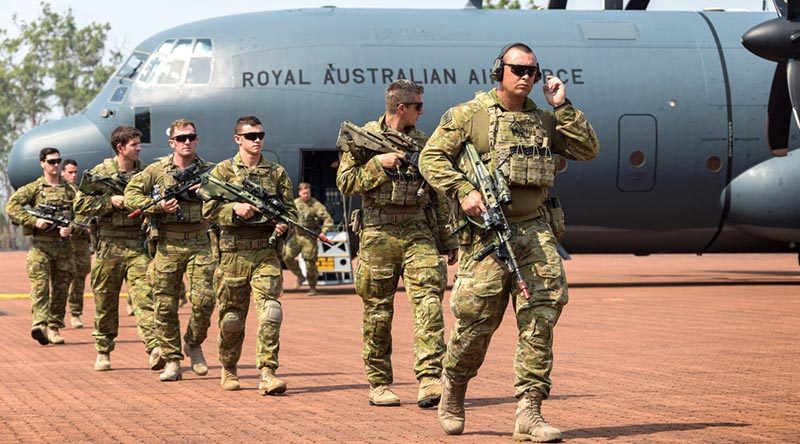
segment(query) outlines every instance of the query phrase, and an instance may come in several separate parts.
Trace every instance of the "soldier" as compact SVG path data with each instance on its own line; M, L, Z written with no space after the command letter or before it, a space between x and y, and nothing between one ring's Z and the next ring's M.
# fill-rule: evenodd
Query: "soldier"
M141 148L141 132L134 127L120 126L112 131L110 141L116 156L105 160L83 175L74 207L78 215L96 218L97 242L96 255L90 278L95 302L94 335L97 354L94 369L98 371L111 370L110 354L114 349L119 327L119 294L124 279L128 285L128 298L132 299L137 322L137 330L149 356L149 366L151 370L159 370L165 365L153 327L153 308L151 292L147 279L148 255L144 245L145 235L141 228L143 218L128 218L131 209L124 204L123 188L131 177L143 169L139 159Z
M185 119L178 119L171 124L169 130L169 144L174 154L159 159L145 168L143 172L133 177L125 190L125 204L131 208L141 208L151 204L144 212L151 224L151 237L157 229L157 246L155 256L148 271L151 278L155 316L155 328L162 354L166 361L165 369L159 377L160 381L175 381L181 379L180 360L182 359L178 310L179 300L183 291L182 278L186 272L191 286L192 311L184 338L186 354L190 357L192 370L198 376L207 375L208 367L203 355L201 345L206 338L215 303L215 295L213 289L213 276L217 263L211 252L207 232L208 224L203 220L202 202L191 189L175 198L165 199L153 205L153 189L159 189L162 194L178 184L175 176L193 166L198 174L214 165L197 157L196 152L199 141L195 124Z
M363 359L370 388L369 403L376 406L398 406L401 401L390 388L393 381L391 361L391 327L394 297L401 275L411 303L414 320L415 375L419 382L418 405L421 409L437 406L441 395L439 380L442 371L441 360L445 352L444 331L441 303L446 283L446 265L438 253L447 254L450 262L455 260L456 242L445 227L445 206L442 202L431 212L431 203L439 198L436 193L417 191L427 185L414 167L409 169L403 154L385 153L358 160L350 151L341 155L337 178L337 186L345 195L362 194L362 209L353 217L355 230L360 233L359 263L356 273L356 292L362 297L364 308L362 329L363 337ZM386 113L377 120L368 123L362 128L375 134L398 133L410 137L421 150L427 136L414 127L423 111L423 87L407 80L397 80L389 85L385 94ZM443 248L437 250L436 237Z
M57 208L63 217L72 218L72 204L76 193L75 188L60 176L61 155L56 148L49 147L41 149L39 157L44 176L18 189L11 195L6 206L6 212L13 223L22 226L25 234L33 237L27 257L27 271L31 284L32 323L31 336L42 345L52 344L64 344L64 339L59 333L59 329L64 327L64 320L68 289L74 266L72 244L69 240L73 227L54 227L51 221L33 216L24 210L25 205L33 208L41 204L50 205Z
M75 273L72 275L68 295L68 306L71 316L71 323L72 327L78 329L84 327L81 317L84 304L84 296L86 277L91 269L91 258L92 252L90 230L77 228L73 230L71 238L73 244ZM64 179L74 186L77 186L77 162L73 159L64 159L61 174Z
M285 242L283 255L283 259L288 268L297 278L296 288L300 288L303 278L302 272L296 257L301 253L306 266L307 279L309 287L308 296L316 295L316 287L318 276L316 262L318 255L318 249L317 238L303 231L298 230L294 235ZM294 200L299 216L298 223L317 234L329 231L333 228L333 220L323 204L311 196L311 187L309 183L301 182L298 187L299 197Z
M279 333L283 317L281 305L278 299L282 291L282 280L278 249L269 240L274 232L282 236L289 228L284 222L276 224L258 213L258 208L248 203L211 200L203 204L203 215L220 226L219 242L220 260L213 280L219 300L219 354L222 365L221 384L223 390L238 390L240 386L236 367L240 357L251 294L256 304L258 323L256 361L261 373L259 392L263 395L274 395L284 393L288 385L274 374L278 367ZM240 149L233 158L221 162L211 171L210 175L238 186L242 185L245 179L251 180L269 192L278 196L288 208L292 218L296 217L291 182L283 166L267 161L261 154L265 132L259 119L253 116L243 116L236 121L233 139Z
M566 88L558 77L548 76L543 87L545 97L553 112L540 109L528 96L533 85L541 76L537 60L530 48L522 43L514 43L504 47L495 61L491 75L499 84L488 93L479 92L474 99L447 110L419 158L421 171L431 185L458 201L464 214L478 219L486 209L481 194L468 179L469 168L458 169L454 163L466 142L473 143L491 172L497 167L509 184L513 203L504 208L513 236L511 244L525 280L533 291L529 301L514 284L514 277L493 253L477 262L472 256L493 242L493 237L470 223L459 234L459 267L451 298L451 307L456 318L444 362L442 402L439 407L439 421L447 434L461 434L464 427L464 401L468 380L475 376L483 360L492 335L499 325L511 297L519 331L515 365L515 392L518 402L514 439L542 442L560 440L560 430L547 424L541 415L541 401L548 397L551 385L553 329L568 298L565 275L550 222L564 221L545 204L554 176L553 152L573 160L591 160L600 150L594 131L583 115L566 99Z

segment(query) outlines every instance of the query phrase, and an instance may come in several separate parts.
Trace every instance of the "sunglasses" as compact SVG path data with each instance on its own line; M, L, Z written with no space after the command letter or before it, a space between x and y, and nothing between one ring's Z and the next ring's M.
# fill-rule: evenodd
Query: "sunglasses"
M411 102L407 103L403 103L404 105L409 106L413 106L415 107L417 111L421 111L423 107L423 102Z
M46 159L45 162L51 165L56 165L61 164L62 160L62 158L53 158L49 159Z
M508 64L504 65L508 66L513 74L519 77L524 77L522 76L527 75L532 78L534 77L538 70L538 67L534 65L526 65Z
M193 142L198 138L197 134L192 133L190 134L183 134L175 136L171 139L173 140L180 143L185 143L186 141Z
M262 140L263 141L265 136L265 132L251 132L247 133L244 133L236 134L250 141Z

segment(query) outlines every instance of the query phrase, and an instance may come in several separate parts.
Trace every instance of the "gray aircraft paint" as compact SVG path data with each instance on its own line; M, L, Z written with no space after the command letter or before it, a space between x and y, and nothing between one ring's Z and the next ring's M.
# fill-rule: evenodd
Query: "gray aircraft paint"
M614 252L789 251L800 236L800 206L794 205L800 186L800 157L793 153L783 159L771 159L764 132L765 112L773 66L747 52L738 42L743 31L775 15L767 13L599 11L372 10L320 8L228 16L187 24L156 34L139 45L135 51L151 54L167 39L204 38L213 41L213 65L210 84L157 85L113 77L83 113L32 129L16 143L10 158L10 176L15 187L38 176L38 149L52 144L86 168L113 154L106 138L116 125L133 125L135 110L150 110L151 142L142 150L145 161L169 153L165 131L171 121L181 116L196 121L201 139L198 155L217 162L237 152L231 138L236 117L254 113L264 122L270 159L285 165L295 184L300 179L302 152L333 150L340 121L367 122L383 113L383 91L388 83L402 75L425 85L425 113L417 126L431 133L445 109L493 86L487 73L499 48L512 40L532 44L543 69L563 78L571 101L586 113L601 141L601 156L589 163L570 162L554 188L567 212L568 233L563 243L570 252ZM629 155L638 149L646 154L643 166L632 168ZM710 173L706 164L713 155L721 160L720 170ZM537 84L531 96L540 106L547 106ZM128 89L121 101L109 102L120 86ZM793 130L790 143L797 145L797 132Z

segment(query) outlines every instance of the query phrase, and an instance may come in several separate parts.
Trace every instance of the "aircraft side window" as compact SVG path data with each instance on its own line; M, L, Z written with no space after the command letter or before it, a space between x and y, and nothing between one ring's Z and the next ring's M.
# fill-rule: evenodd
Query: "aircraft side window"
M156 52L159 53L164 54L168 54L172 52L175 40L173 39L167 39L166 41L159 46Z
M135 78L136 74L141 71L141 69L148 58L147 54L140 52L134 52L127 60L124 65L120 68L116 74L118 76L124 78L130 77L131 78Z
M173 58L187 58L191 55L192 51L192 39L179 39L175 45L171 53Z
M159 67L163 61L163 57L157 54L152 54L149 59L145 64L139 77L139 80L143 82L149 82L153 80L155 74L159 69Z
M197 39L193 51L193 57L212 57L212 44L211 39Z
M212 58L208 57L196 57L191 59L188 68L186 82L188 84L202 84L210 82L211 72Z
M180 82L186 61L183 59L170 59L161 65L156 81L159 84L172 84Z

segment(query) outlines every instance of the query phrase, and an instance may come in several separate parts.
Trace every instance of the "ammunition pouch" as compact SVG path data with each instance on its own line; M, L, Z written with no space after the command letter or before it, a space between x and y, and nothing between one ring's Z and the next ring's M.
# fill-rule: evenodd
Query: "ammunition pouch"
M374 199L376 204L381 205L416 206L426 205L430 203L430 198L428 194L418 192L425 186L425 182L421 175L417 172L412 172L400 173L391 171L387 171L391 180L382 184L369 194Z
M555 161L549 148L543 148L520 146L512 146L507 153L500 153L501 161L500 170L512 186L528 186L544 188L548 188L553 185L555 177Z
M157 223L150 221L152 222L146 223L146 229L143 223L143 227L146 233L145 248L147 252L151 259L155 257L157 251L157 247L160 234Z

